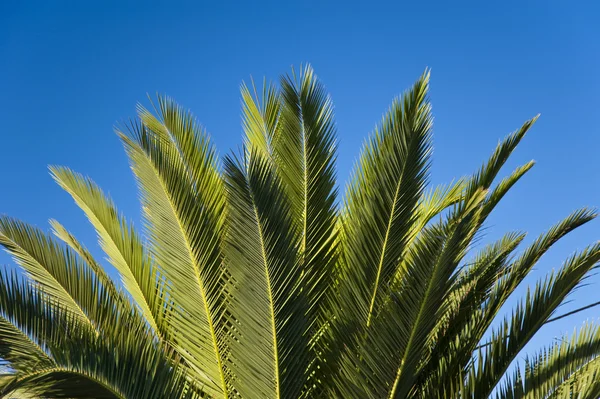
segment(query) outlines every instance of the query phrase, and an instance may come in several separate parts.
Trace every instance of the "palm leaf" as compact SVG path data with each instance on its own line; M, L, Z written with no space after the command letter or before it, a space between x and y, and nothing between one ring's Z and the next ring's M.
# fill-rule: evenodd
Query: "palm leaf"
M13 391L34 393L39 397L89 398L91 393L96 397L125 398L143 397L148 398L180 398L191 394L181 373L173 367L171 357L159 347L145 326L127 319L135 315L121 315L121 323L113 323L111 330L103 329L100 335L79 317L27 281L13 276L0 275L0 316L38 345L27 352L28 356L12 359L11 364L24 366L31 355L41 356L40 350L46 354L43 362L37 363L35 367L15 367L15 371L2 386L2 395Z
M161 289L156 268L152 263L144 249L141 239L135 230L117 210L114 204L92 180L63 167L50 167L51 173L56 182L71 195L77 204L84 212L96 230L102 248L107 255L110 262L118 271L124 286L145 319L157 334L164 335L166 331L161 327L162 307L160 293ZM89 265L97 270L101 269L91 257L88 252L75 242L73 237L54 223L55 229L59 238L71 245L82 257L86 258ZM107 285L113 294L115 290L111 283ZM108 280L105 276L102 280Z
M341 289L343 306L356 312L357 322L368 325L377 307L387 296L381 290L389 285L390 280L397 270L400 258L415 221L414 212L417 207L427 179L429 166L431 117L427 95L429 74L425 73L400 100L395 100L380 126L366 145L348 189L344 222L344 238L342 280L344 285Z
M235 284L230 309L241 334L231 344L231 359L236 377L235 389L244 397L277 398L292 398L299 397L304 384L303 376L309 365L309 351L307 330L309 321L306 316L307 302L299 284L301 274L297 242L292 226L291 211L284 190L268 160L251 153L247 161L240 161L229 157L225 159L225 178L227 183L230 221L228 227L228 266Z
M497 398L516 399L531 399L546 398L555 391L558 387L577 373L582 371L583 368L600 355L600 328L592 324L585 324L577 334L573 334L570 339L567 335L560 338L560 343L555 344L541 351L536 355L525 359L525 372L516 369L512 375L507 375L496 395Z
M537 283L533 292L528 290L526 299L520 303L509 320L505 319L500 328L494 331L490 344L485 353L480 353L478 364L474 365L467 381L467 385L471 393L470 397L477 398L486 397L491 394L513 360L532 337L551 316L555 310L588 273L600 260L600 244L595 244L578 254L572 256L556 274L552 273L545 279Z
M317 322L315 330L319 329L327 319L329 301L325 300L332 281L336 252L336 208L335 204L337 193L335 182L336 135L332 103L323 86L317 79L311 67L307 65L299 75L286 76L281 78L281 108L277 131L272 140L273 154L278 172L290 200L292 215L300 230L300 249L303 273L303 283L309 303L310 319ZM272 119L277 107L273 103L275 99L274 94L270 94L264 106L266 117Z
M242 113L243 119L242 123L245 135L246 147L258 152L267 159L273 156L273 141L276 136L280 122L279 116L281 109L281 97L276 87L272 84L263 83L263 88L260 98L257 92L256 87L252 80L252 93L248 86L243 84L241 88L242 102Z
M121 132L121 136L140 187L146 225L149 235L152 254L165 279L167 295L177 306L169 309L166 318L174 347L178 349L187 362L194 365L190 370L203 370L195 375L213 395L227 397L228 374L224 367L222 354L223 330L222 297L223 289L220 244L220 219L223 212L215 203L207 200L207 196L214 197L219 187L196 196L196 188L202 185L192 185L190 170L183 165L180 153L173 144L147 130L144 126L132 125L131 138Z
M99 282L91 269L69 249L62 246L51 237L34 227L17 220L4 217L0 217L0 242L33 281L39 284L45 293L61 303L82 321L92 326L98 327L106 314L109 310L98 306L100 298L109 304L111 299L107 297L106 291Z

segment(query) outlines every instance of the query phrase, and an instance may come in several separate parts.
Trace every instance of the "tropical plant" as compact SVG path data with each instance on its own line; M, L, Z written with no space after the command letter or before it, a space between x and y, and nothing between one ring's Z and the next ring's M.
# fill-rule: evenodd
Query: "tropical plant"
M493 185L502 167L534 122L534 118L500 142L490 158L473 175L439 187L429 188L432 141L432 118L428 95L429 72L421 76L411 89L393 103L365 145L341 202L335 180L336 132L331 101L309 66L297 73L281 78L280 87L267 83L259 94L254 86L242 86L244 146L239 154L225 156L221 162L208 136L191 114L166 97L159 97L152 111L140 106L137 119L118 131L139 186L143 215L143 233L136 229L92 180L63 167L50 167L53 178L71 195L96 230L100 246L121 279L114 282L98 260L61 224L51 220L52 235L15 219L0 218L0 242L20 267L20 272L5 267L0 276L0 355L3 365L0 389L5 397L84 398L491 398L597 398L600 394L600 328L591 324L514 366L517 355L600 260L600 244L594 244L570 257L527 292L510 312L505 312L507 301L544 254L562 237L597 216L591 209L577 210L519 251L524 234L515 231L486 246L478 246L487 218L505 195L534 165L530 161Z

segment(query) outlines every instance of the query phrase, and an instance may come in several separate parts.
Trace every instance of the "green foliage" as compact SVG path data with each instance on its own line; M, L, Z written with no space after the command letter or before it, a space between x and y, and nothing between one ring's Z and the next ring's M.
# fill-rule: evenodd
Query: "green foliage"
M207 134L191 114L166 97L159 97L151 110L138 106L138 118L118 131L138 183L143 211L143 229L137 230L118 210L110 198L90 179L63 167L50 167L53 178L73 198L94 227L101 248L121 280L114 282L99 262L61 223L51 220L53 236L37 228L7 217L0 217L0 243L21 268L17 274L7 267L0 271L0 396L20 398L303 398L475 399L484 398L597 398L600 394L600 328L591 323L513 367L523 348L600 261L600 244L594 244L573 255L529 290L511 311L504 313L507 301L542 257L557 241L597 216L593 210L578 209L520 251L525 234L512 231L490 245L478 246L490 214L512 187L533 167L528 161L494 185L500 171L536 119L532 119L502 141L478 171L447 185L429 188L433 121L428 96L429 72L425 72L405 94L395 100L365 144L343 198L338 204L335 164L337 144L332 102L309 66L282 78L279 86L265 83L261 92L254 85L242 87L244 146L240 153L219 158Z

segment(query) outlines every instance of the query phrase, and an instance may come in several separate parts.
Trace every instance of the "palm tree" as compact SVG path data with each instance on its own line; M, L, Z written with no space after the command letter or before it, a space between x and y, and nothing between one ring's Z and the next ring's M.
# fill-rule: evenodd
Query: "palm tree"
M208 136L191 115L169 99L160 96L152 111L139 106L137 119L118 131L139 186L143 215L143 232L139 232L92 180L63 167L50 167L54 180L71 195L96 230L100 246L121 279L116 283L83 245L57 221L50 221L53 235L9 217L0 218L0 242L20 267L20 272L5 268L0 275L0 354L3 364L0 388L4 397L29 398L462 398L597 398L600 394L600 328L588 323L572 335L513 365L517 356L541 327L554 319L556 309L600 261L600 244L594 244L568 258L562 266L534 285L510 312L505 312L507 300L545 253L565 235L596 217L594 210L579 209L520 250L525 234L513 231L486 246L478 245L487 217L516 182L534 165L530 161L493 185L502 167L534 122L534 118L500 142L490 158L473 175L439 187L429 188L432 120L428 96L429 72L421 76L410 90L394 101L365 146L340 204L336 183L336 134L332 103L309 66L281 79L280 88L267 83L259 94L254 86L242 86L244 146L239 154L225 156L221 163Z

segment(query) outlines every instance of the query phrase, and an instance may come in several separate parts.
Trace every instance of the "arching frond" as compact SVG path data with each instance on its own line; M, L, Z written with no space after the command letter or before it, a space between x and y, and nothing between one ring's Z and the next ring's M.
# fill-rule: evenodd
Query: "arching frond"
M586 324L578 332L570 337L566 336L560 338L560 342L556 343L532 356L525 359L525 368L523 372L519 369L506 376L496 394L496 398L517 399L540 399L559 394L556 389L578 373L581 374L589 363L597 359L600 354L600 328L592 324Z
M592 268L600 261L600 244L595 244L568 259L560 270L551 274L543 280L537 283L533 292L528 290L526 298L517 307L509 319L505 319L501 327L494 331L489 346L479 353L477 363L473 367L467 380L467 386L472 398L486 397L490 395L512 362L518 354L562 302L578 285Z
M118 211L113 203L92 180L63 167L50 167L51 173L58 184L73 197L76 203L84 212L96 230L101 247L107 255L108 259L119 273L124 286L145 319L157 334L164 335L166 330L161 325L162 314L161 283L155 266L144 249L140 236L133 227ZM75 242L73 237L54 222L54 227L60 238L75 249L84 259L90 257L88 253ZM89 264L94 268L98 268L95 261L88 259Z
M0 217L0 242L33 281L40 285L41 289L65 307L83 322L98 329L112 307L111 299L93 272L75 253L61 245L49 235L34 227L17 220L4 217Z
M191 394L180 372L173 368L170 357L158 347L145 326L127 320L128 315L122 315L122 323L112 325L110 332L105 329L100 334L55 300L33 286L27 281L14 276L0 275L0 316L36 344L22 354L12 357L10 363L15 372L3 382L1 394L5 395L14 391L35 393L37 397L89 398L93 391L95 397L126 398L181 398ZM30 361L33 355L41 360L34 365Z
M224 211L204 195L196 195L196 186L192 184L188 169L183 166L180 153L173 144L167 143L164 138L155 135L143 126L132 126L131 137L121 133L121 137L131 161L131 165L140 187L147 231L149 235L151 252L165 280L168 297L178 306L169 308L165 319L174 345L187 362L196 365L192 370L203 370L195 375L208 390L219 396L227 395L228 375L223 363L222 350L224 329L222 302L223 293L220 219ZM219 189L209 190L206 194L212 198Z

